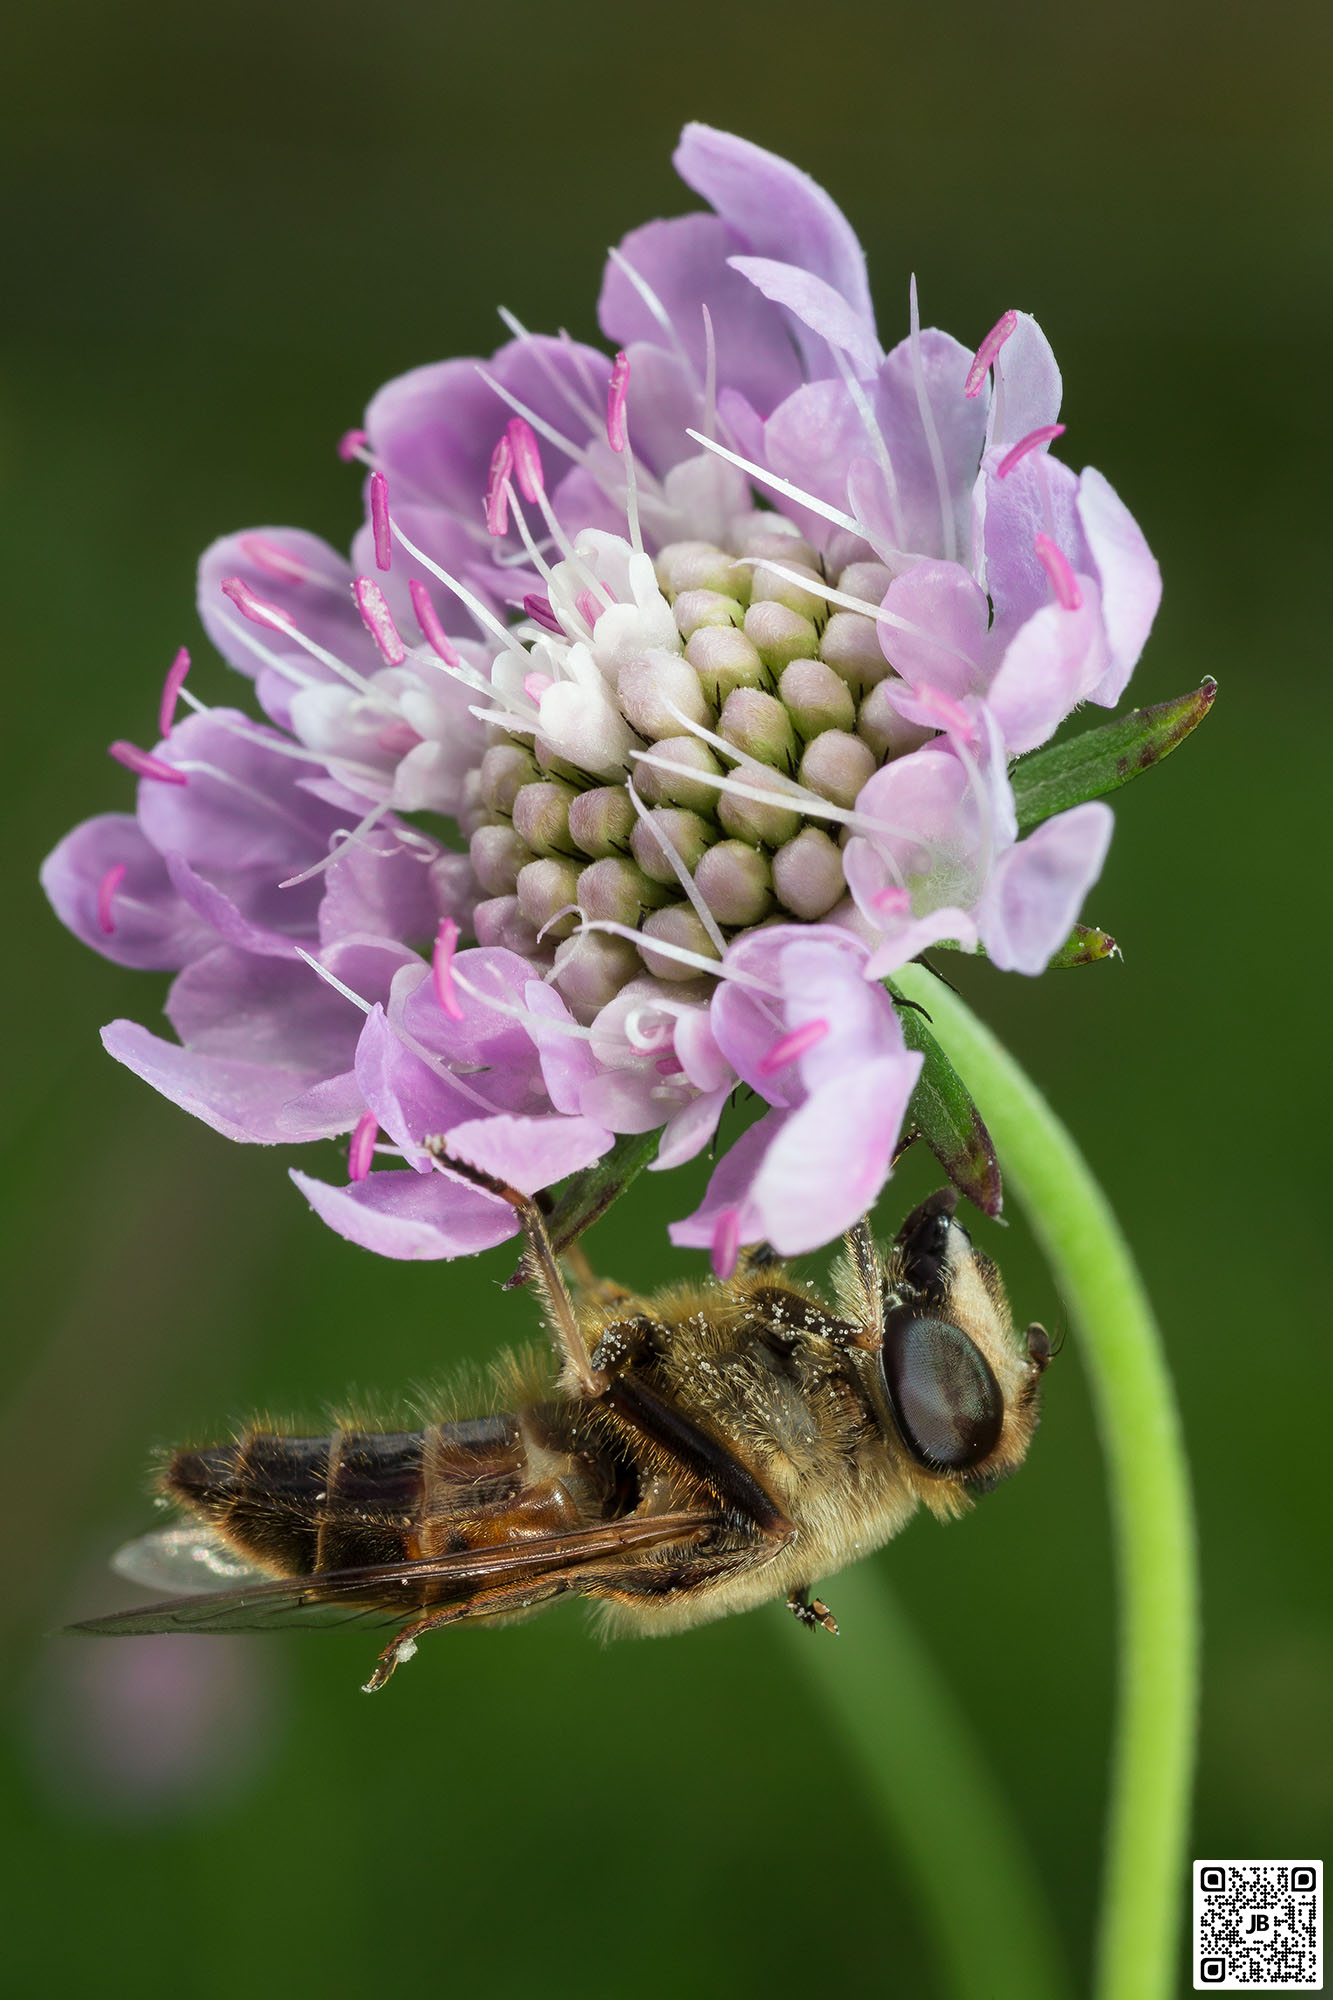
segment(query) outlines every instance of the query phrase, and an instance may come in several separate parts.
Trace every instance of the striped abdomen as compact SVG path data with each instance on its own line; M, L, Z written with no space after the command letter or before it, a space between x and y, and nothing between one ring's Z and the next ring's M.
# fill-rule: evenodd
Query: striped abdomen
M161 1476L162 1492L212 1524L245 1555L274 1573L301 1576L323 1571L399 1563L497 1539L496 1529L522 1501L528 1458L516 1417L502 1414L410 1432L384 1433L342 1430L320 1439L251 1432L232 1444L174 1453Z

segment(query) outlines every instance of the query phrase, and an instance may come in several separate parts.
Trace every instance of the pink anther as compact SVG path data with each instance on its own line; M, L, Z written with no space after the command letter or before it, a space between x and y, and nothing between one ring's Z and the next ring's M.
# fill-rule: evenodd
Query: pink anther
M338 441L337 452L340 459L345 462L352 462L358 459L369 443L367 432L363 429L353 428L344 432Z
M274 541L259 534L249 533L239 537L238 545L243 555L266 575L277 580L292 582L305 582L309 575L308 567Z
M1073 570L1067 558L1051 538L1043 532L1037 532L1034 543L1035 552L1047 574L1059 605L1069 611L1079 610L1083 602L1081 590Z
M386 478L381 471L374 471L369 482L371 519L375 562L378 570L387 571L391 568L392 542Z
M622 350L617 353L611 371L608 389L607 424L607 438L611 449L617 453L623 452L626 444L626 405L630 370L627 354Z
M378 1129L378 1122L374 1112L367 1110L360 1118L351 1137L348 1155L348 1170L350 1180L355 1183L365 1180L370 1173Z
M903 887L892 885L886 885L874 893L870 900L872 907L880 914L887 917L899 917L909 915L911 910L911 894Z
M363 622L388 666L398 666L406 660L406 650L383 594L378 585L368 577L360 576L353 582L353 594Z
M1025 457L1044 444L1053 440L1064 434L1066 426L1059 422L1039 427L1026 435L1007 452L998 465L996 475L998 479L1005 479Z
M536 504L545 492L543 468L536 436L530 424L523 417L515 416L509 420L506 431L512 454L513 466L522 497L531 504Z
M179 695L190 668L191 663L189 651L183 647L177 652L165 677L159 704L159 732L164 737L168 736L173 726Z
M595 628L598 618L606 606L592 589L585 589L579 593L576 599L576 608L590 628Z
M740 1244L740 1214L733 1205L720 1211L715 1222L711 1246L711 1260L715 1275L724 1282L732 1277L738 1263Z
M523 683L524 692L530 700L539 705L542 696L554 683L552 677L537 670L525 676Z
M967 398L974 398L980 391L988 373L1003 346L1015 330L1018 322L1017 312L1011 308L1003 314L979 345L965 380L964 393Z
M115 740L108 747L108 753L115 761L139 776L181 786L187 783L187 773L125 740Z
M290 637L294 629L292 621L280 608L259 597L241 577L235 576L222 580L221 589L248 621Z
M502 435L493 452L489 470L485 501L485 519L488 533L494 536L502 536L508 532L509 477L513 467L513 452L507 433Z
M522 602L523 608L529 617L548 631L563 636L563 628L551 605L548 597L539 593L529 593L524 595Z
M456 667L461 664L461 657L443 627L426 585L417 578L409 580L409 591L414 612L423 636L439 657L449 666Z
M98 889L96 907L98 927L103 934L112 935L116 928L112 908L113 900L127 874L127 866L123 863L117 863L108 868L102 877Z
M760 1075L772 1076L793 1062L825 1038L831 1030L827 1019L821 1018L802 1024L778 1039L758 1061L757 1070Z
M442 1009L447 1016L456 1021L464 1020L464 1012L455 992L452 975L452 964L460 933L457 923L445 916L440 922L432 954L432 974L434 989Z

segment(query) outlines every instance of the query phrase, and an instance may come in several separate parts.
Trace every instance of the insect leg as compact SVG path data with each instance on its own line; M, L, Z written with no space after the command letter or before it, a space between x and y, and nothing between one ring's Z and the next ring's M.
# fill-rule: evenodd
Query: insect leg
M581 1244L574 1243L567 1247L562 1253L562 1260L573 1282L576 1300L580 1303L601 1306L613 1310L633 1298L631 1291L614 1280L600 1277L594 1272Z
M374 1671L362 1691L373 1694L385 1687L396 1669L414 1656L418 1641L426 1632L473 1617L486 1617L527 1610L560 1594L570 1587L564 1578L543 1581L535 1580L513 1587L492 1591L436 1610L421 1617L402 1631L380 1652Z
M535 1200L450 1153L443 1137L433 1136L423 1142L433 1157L452 1171L510 1203L520 1217L526 1240L524 1259L528 1275L545 1304L548 1323L564 1355L571 1386L579 1395L597 1396L605 1383L592 1367L587 1346L570 1293L567 1288L541 1212Z
M819 1598L811 1598L808 1586L801 1586L790 1593L786 1601L787 1607L804 1627L811 1630L821 1628L835 1636L839 1633L839 1627L828 1606Z

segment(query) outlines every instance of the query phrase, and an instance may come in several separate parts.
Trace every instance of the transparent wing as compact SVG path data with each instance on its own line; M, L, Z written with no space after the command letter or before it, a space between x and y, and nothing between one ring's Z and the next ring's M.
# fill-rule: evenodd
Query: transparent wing
M231 1589L199 1591L78 1623L66 1629L106 1636L130 1636L174 1632L229 1633L354 1623L392 1625L411 1620L427 1608L457 1600L461 1605L475 1593L481 1611L489 1594L529 1581L670 1543L692 1540L717 1528L716 1514L686 1512L629 1520L419 1561L324 1572L292 1579L245 1581Z
M202 1524L184 1524L149 1533L123 1546L112 1556L111 1567L119 1576L146 1589L172 1595L217 1591L246 1583L270 1581L272 1575L237 1554L212 1527Z

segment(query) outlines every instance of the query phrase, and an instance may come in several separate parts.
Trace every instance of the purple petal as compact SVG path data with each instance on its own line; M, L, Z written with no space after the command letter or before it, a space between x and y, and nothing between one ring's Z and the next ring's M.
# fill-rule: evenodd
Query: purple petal
M424 1176L402 1171L373 1172L365 1180L347 1187L333 1187L294 1170L290 1176L316 1213L328 1226L360 1247L396 1259L443 1259L475 1254L514 1236L520 1224L510 1204L441 1173Z
M762 1219L763 1233L780 1255L793 1256L813 1251L853 1226L873 1205L889 1173L891 1160L922 1062L921 1055L905 1052L864 1063L853 1081L842 1075L814 1093L800 1109L790 1114L766 1152L750 1187L750 1202Z
M587 1117L539 1116L535 1117L500 1116L473 1120L453 1126L446 1134L449 1150L461 1159L529 1196L596 1162L613 1144L613 1133Z
M523 988L523 1001L528 1013L523 1026L538 1051L543 1079L554 1110L571 1115L578 1112L581 1088L593 1078L597 1069L585 1033L578 1029L562 997L543 980L529 979Z
M173 887L182 900L216 935L216 939L245 952L296 959L298 954L293 940L270 927L250 921L233 898L195 872L180 854L169 853L166 858L167 871ZM306 939L309 933L303 926L299 935Z
M697 1156L714 1134L732 1087L730 1083L724 1084L691 1100L670 1118L664 1128L656 1157L650 1164L650 1170L659 1171L678 1166Z
M476 1114L478 1096L486 1103L485 1092L439 1073L404 1044L393 1031L378 1005L365 1020L356 1048L355 1073L367 1108L374 1112L379 1124L419 1173L433 1173L432 1157L424 1149L425 1138L445 1131L461 1118Z
M1015 328L1000 349L994 365L996 389L991 407L991 422L986 445L999 454L1031 433L1058 420L1062 396L1062 378L1049 343L1032 315L1019 311Z
M500 946L485 946L458 952L453 961L454 987L464 1015L459 1021L446 1014L438 999L429 967L409 965L395 976L388 1012L390 1020L430 1053L454 1062L536 1071L536 1056L527 1028L524 991L534 972L528 960Z
M105 814L84 822L64 838L42 864L41 883L58 916L80 941L117 963L143 970L176 970L217 942L210 928L182 900L170 881L165 864L131 815ZM110 869L123 866L125 873L109 902L110 933L103 929L99 909L100 887Z
M139 821L147 837L162 854L176 853L211 878L227 880L251 871L272 880L277 901L299 899L299 891L277 891L276 882L324 857L342 816L299 782L315 767L287 754L290 740L236 711L219 709L185 719L171 734L172 759L188 774L184 787L141 780L138 799Z
M854 231L832 199L803 171L752 143L698 123L686 124L673 162L681 178L745 239L745 246L756 255L783 258L827 281L872 328L874 319L864 257Z
M706 346L702 307L707 304L714 328L718 378L767 413L800 382L800 368L783 320L728 264L728 257L745 245L717 216L694 214L645 225L626 236L618 247L621 257L649 285L664 308L701 386L706 373ZM662 327L623 268L612 259L607 265L598 306L599 323L610 340L627 350L638 343L661 347L666 339ZM640 380L632 364L630 382L631 435L637 445L640 419Z
M303 1090L318 1079L349 1070L362 1018L357 1009L302 962L249 954L221 945L183 970L172 985L165 1010L178 1036L193 1051L304 1072Z
M662 1079L648 1066L609 1069L593 1076L580 1090L579 1107L584 1115L618 1133L649 1132L662 1124L666 1108L660 1094Z
M1088 889L1101 871L1114 823L1111 809L1104 802L1091 800L1049 820L998 859L979 912L979 928L988 956L1002 969L1038 975L1071 930Z
M810 937L785 949L781 959L784 1017L789 1031L817 1021L824 1023L828 1032L797 1058L796 1066L806 1090L813 1095L840 1078L845 1088L857 1092L864 1065L881 1057L902 1054L905 1045L893 1002L881 986L866 982L863 953L833 946L829 937Z
M751 1184L769 1146L774 1142L791 1114L781 1110L770 1110L743 1134L722 1157L710 1178L702 1203L691 1216L669 1225L669 1238L676 1247L711 1248L717 1223L724 1209L737 1209L740 1217L740 1243L756 1243L764 1237L764 1222L758 1207L750 1198Z
M729 264L771 301L787 309L805 326L830 344L848 355L857 374L868 378L876 373L883 358L872 322L861 316L837 290L820 278L794 264L763 258L737 256L729 259Z
M971 532L972 494L984 442L987 413L987 397L965 398L963 386L971 356L958 342L938 329L926 328L919 335L919 353L925 396L940 449L944 488L943 496L917 389L911 339L903 340L889 353L880 372L874 400L876 414L893 469L897 491L898 547L926 555L968 557ZM947 543L946 521L955 537L952 552Z
M775 410L765 425L761 461L773 471L811 495L843 510L847 505L847 470L849 462L868 447L863 425L848 390L842 380L823 380L802 385ZM823 548L836 530L822 517L783 498L782 511L796 521L815 548Z
M121 1019L108 1025L101 1034L106 1051L161 1093L224 1136L242 1142L269 1144L288 1142L293 1136L278 1122L285 1103L306 1091L314 1080L308 1070L274 1068L262 1064L198 1054L157 1038L138 1024Z
M1048 740L1060 723L1088 695L1109 670L1098 588L1091 576L1079 578L1083 601L1076 610L1051 602L1041 609L1020 629L1008 647L986 698L1011 756L1027 752Z
M881 644L896 673L915 685L925 684L957 699L984 684L989 648L989 605L985 594L962 565L938 560L918 563L891 582L882 602Z
M1088 693L1092 700L1109 707L1117 702L1144 647L1160 601L1162 588L1159 568L1136 521L1103 476L1093 468L1084 468L1079 484L1078 511L1101 582L1102 613L1111 660L1105 672Z
M354 1069L328 1079L283 1106L276 1121L284 1136L296 1140L303 1140L333 1137L353 1130L365 1108L364 1100Z
M352 573L347 561L320 539L300 529L267 527L222 537L204 552L198 568L197 603L202 624L223 658L248 676L261 678L261 697L276 722L288 724L290 699L300 686L332 679L331 673L292 638L247 621L221 590L222 581L238 575L258 597L282 609L304 634L364 675L374 673L382 665L351 598ZM293 574L274 574L283 567L284 557ZM265 559L264 549L276 552Z

